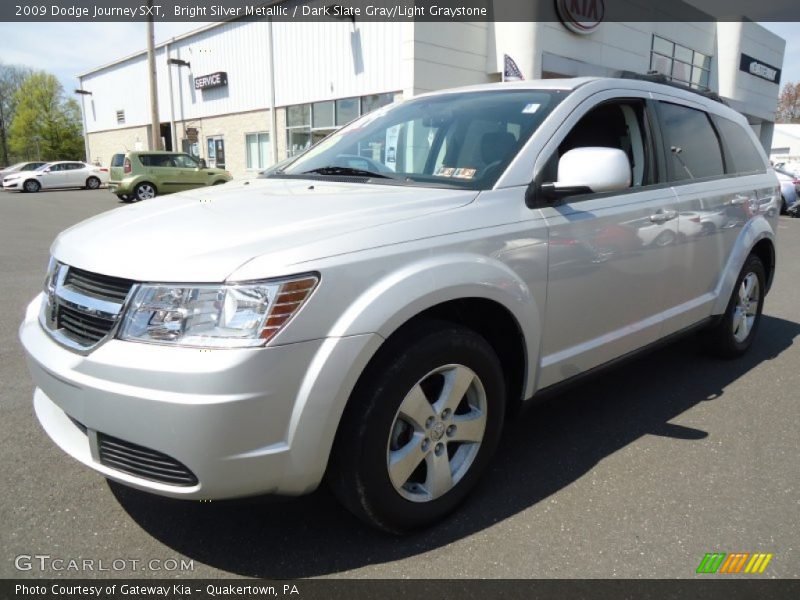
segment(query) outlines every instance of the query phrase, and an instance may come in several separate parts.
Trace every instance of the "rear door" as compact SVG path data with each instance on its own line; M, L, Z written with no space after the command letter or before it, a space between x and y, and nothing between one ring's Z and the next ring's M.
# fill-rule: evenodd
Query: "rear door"
M180 189L191 189L207 185L210 174L209 170L200 169L199 161L185 154L175 154L172 159L178 170L178 179L180 182Z
M613 93L598 94L588 107L575 112L544 150L545 168L536 176L539 183L555 181L558 157L572 149L582 147L610 147L625 150L631 164L631 187L623 191L575 196L541 208L549 230L547 306L542 341L542 360L538 387L543 388L590 369L655 341L660 333L661 313L668 307L663 293L673 264L672 252L677 236L677 208L672 190L662 179L663 161L656 151L654 115L640 92L630 92L630 96L618 100Z
M679 237L675 250L675 272L670 278L671 283L664 292L672 308L665 321L663 334L667 335L692 325L709 316L716 297L716 289L731 251L753 209L757 205L755 188L750 186L738 175L730 155L726 155L720 132L710 114L700 105L689 104L671 98L663 97L657 101L659 118L663 133L668 176L678 199L679 209L678 229Z

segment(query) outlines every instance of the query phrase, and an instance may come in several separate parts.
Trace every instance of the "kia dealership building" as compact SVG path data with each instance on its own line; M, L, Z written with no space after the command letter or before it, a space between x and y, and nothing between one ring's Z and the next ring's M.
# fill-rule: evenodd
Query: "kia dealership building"
M559 19L545 22L379 22L342 19L296 22L263 20L231 21L210 25L156 46L160 133L165 148L187 151L233 173L236 178L246 176L299 152L352 119L398 99L449 87L502 81L506 55L513 59L525 79L594 75L612 76L626 70L644 74L655 70L676 81L715 92L746 116L767 150L771 145L785 41L753 22L605 22L602 0L588 0L584 5L593 7L589 16L569 13L570 2L560 2ZM145 50L78 75L88 159L106 165L114 153L148 148L150 144L150 117L147 57Z

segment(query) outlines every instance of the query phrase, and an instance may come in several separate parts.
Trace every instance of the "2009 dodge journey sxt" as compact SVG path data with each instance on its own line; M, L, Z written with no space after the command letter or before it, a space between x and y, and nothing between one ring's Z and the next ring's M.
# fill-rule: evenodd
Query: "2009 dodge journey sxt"
M542 392L677 333L698 329L712 351L730 357L743 353L753 341L774 270L779 184L745 118L712 97L647 80L582 78L487 85L427 94L367 114L260 179L198 190L117 209L70 228L57 237L42 293L30 304L20 334L36 385L34 409L47 434L67 453L111 479L158 494L187 499L217 499L269 493L298 496L327 480L343 503L362 518L386 530L401 531L429 524L452 510L475 485L497 446L505 417Z

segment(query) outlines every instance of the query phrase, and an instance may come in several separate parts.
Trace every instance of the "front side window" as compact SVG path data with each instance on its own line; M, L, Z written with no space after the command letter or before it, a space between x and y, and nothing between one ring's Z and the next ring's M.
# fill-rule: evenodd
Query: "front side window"
M665 151L669 166L671 181L681 181L721 176L725 173L721 148L716 132L712 126L708 116L704 111L666 102L659 102L661 123L666 145Z
M330 136L275 175L345 175L349 174L389 179L404 183L428 183L473 189L486 189L492 186L524 144L567 92L551 90L500 90L496 91L454 93L415 99L378 109L364 116Z
M631 186L635 188L656 183L656 175L653 157L653 150L646 121L645 106L643 100L633 99L626 99L603 103L587 112L566 135L556 151L548 160L539 178L543 182L553 182L557 180L559 158L571 150L588 147L611 148L621 150L627 155L631 170Z

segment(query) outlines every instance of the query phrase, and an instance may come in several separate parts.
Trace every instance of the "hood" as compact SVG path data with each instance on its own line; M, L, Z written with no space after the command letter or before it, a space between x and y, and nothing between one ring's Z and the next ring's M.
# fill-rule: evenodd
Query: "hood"
M142 281L180 282L207 282L222 281L242 264L257 257L290 249L299 249L314 242L359 232L361 248L381 245L380 235L369 229L469 204L478 192L388 185L331 182L322 180L256 179L164 196L103 213L62 232L53 244L52 253L59 261L94 272ZM305 256L309 260L323 256Z

